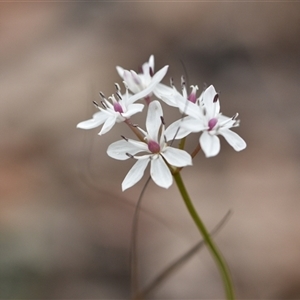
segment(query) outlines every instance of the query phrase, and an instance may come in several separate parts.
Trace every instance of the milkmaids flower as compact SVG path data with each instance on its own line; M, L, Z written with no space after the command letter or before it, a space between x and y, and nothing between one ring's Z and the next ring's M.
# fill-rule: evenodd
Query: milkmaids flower
M133 158L137 160L126 176L122 183L122 189L123 191L129 188L135 184L141 179L148 164L150 161L150 173L153 180L157 185L165 188L169 188L173 181L172 175L169 166L182 167L192 165L192 158L186 151L169 146L167 142L173 139L173 132L171 135L169 130L165 128L162 117L163 113L161 104L156 100L149 104L146 122L146 126L147 132L140 129L144 136L145 142L137 141L125 138L110 145L107 150L107 154L111 157L120 160L125 160L131 158ZM135 155L140 153L142 155Z
M199 141L201 147L207 157L211 157L217 155L220 150L220 141L217 135L222 135L226 140L236 151L240 151L246 148L246 143L241 137L230 129L230 128L239 126L239 120L237 120L238 114L235 115L231 118L221 115L220 110L219 95L216 93L215 88L211 85L203 92L195 105L193 102L189 101L184 104L182 100L178 97L178 102L180 107L188 116L184 118L181 123L182 127L191 132L198 132L202 131Z
M98 105L95 101L94 103L100 111L94 114L92 118L88 120L81 122L77 125L77 128L86 129L92 129L104 124L99 134L100 135L107 133L113 126L117 123L123 122L127 120L133 115L143 110L144 105L139 103L133 103L136 101L148 95L152 91L156 84L154 80L147 88L134 95L129 94L128 89L126 89L126 93L123 95L120 94L120 88L118 84L116 84L116 90L117 88L116 97L113 94L108 101L102 93L99 93L103 99L101 102L102 106Z
M191 88L192 90L190 94L189 95L187 91L184 77L182 76L181 80L182 94L178 91L174 85L173 80L172 78L171 81L171 87L169 87L165 86L163 90L161 90L156 93L158 97L170 106L177 107L181 107L181 105L177 102L180 101L184 103L188 100L194 103L196 102L197 98L196 94L198 89L198 86L193 86L192 84Z
M147 62L142 65L142 69L141 73L137 73L132 70L126 70L119 66L116 67L118 73L123 79L125 84L128 88L133 94L139 93L151 85L155 87L144 97L149 104L150 98L154 93L157 97L161 94L169 93L171 89L165 85L160 83L166 74L168 69L168 65L164 67L154 74L154 57L155 56L151 55L148 62Z

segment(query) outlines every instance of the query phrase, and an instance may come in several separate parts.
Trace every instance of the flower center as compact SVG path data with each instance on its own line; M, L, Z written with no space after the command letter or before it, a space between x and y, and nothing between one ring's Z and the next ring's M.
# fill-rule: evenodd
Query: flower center
M121 105L117 102L115 102L114 105L113 103L114 109L116 112L123 113L123 110Z
M149 151L151 151L153 153L159 153L160 151L160 146L157 142L153 141L149 141L148 143L148 147Z
M209 130L212 130L215 126L217 124L218 120L217 118L213 118L209 120L208 124Z
M191 102L196 103L197 99L196 93L198 89L198 86L190 86L192 87L192 91L188 97L188 100Z

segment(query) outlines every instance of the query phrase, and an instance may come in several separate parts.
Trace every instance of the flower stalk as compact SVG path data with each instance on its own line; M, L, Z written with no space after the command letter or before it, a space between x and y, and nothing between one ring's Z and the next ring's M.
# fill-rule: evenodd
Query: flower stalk
M192 218L197 227L201 234L219 269L222 278L227 300L231 300L235 299L233 286L229 270L226 263L224 259L211 237L209 233L204 224L200 218L193 204L187 191L181 176L179 172L173 173L173 176L175 181L181 195Z
M168 64L155 73L154 68L154 58L152 54L148 61L143 64L140 73L117 66L116 68L125 86L125 93L122 95L120 85L115 84L116 90L115 94L107 98L100 91L101 103L93 102L99 111L93 114L92 118L77 124L78 129L91 129L102 126L99 135L107 134L117 123L125 123L139 140L135 140L121 135L122 139L109 145L107 149L108 156L118 160L124 160L133 159L135 162L125 177L122 183L122 190L124 191L138 183L142 179L148 165L150 165L150 177L156 185L168 189L175 181L182 197L191 216L202 236L204 241L216 263L221 275L226 293L227 300L234 299L234 292L229 270L225 261L193 205L180 174L183 167L192 166L195 157L201 149L206 157L214 157L220 152L221 146L219 135L223 137L236 152L246 149L246 143L233 129L239 126L238 113L230 117L224 116L220 110L219 95L212 84L208 87L197 97L198 85L191 85L192 92L188 94L184 78L181 81L181 92L178 91L171 80L171 88L161 83L168 70ZM178 109L181 115L180 119L176 120L168 126L165 125L161 100L168 106ZM135 275L132 280L133 294L136 295L138 291L136 247L136 242L133 238L132 245L132 270ZM192 133L200 133L197 145L192 152L185 150L186 139ZM147 112L145 130L131 121L134 115L141 112L145 108ZM137 228L137 213L134 219L134 227ZM180 140L176 148L173 144L175 140ZM147 104L136 103L141 100ZM140 199L136 209L139 209ZM150 178L144 188L145 190Z

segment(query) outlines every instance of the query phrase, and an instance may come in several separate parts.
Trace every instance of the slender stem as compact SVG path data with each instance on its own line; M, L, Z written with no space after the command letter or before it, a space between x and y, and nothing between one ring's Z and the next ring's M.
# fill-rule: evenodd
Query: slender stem
M138 232L138 228L139 214L142 200L147 187L150 181L151 177L152 176L149 176L140 194L134 213L132 227L131 239L130 248L130 254L131 276L131 289L132 299L143 299L142 297L138 297L139 293L139 289L138 274L139 270L138 265L137 244Z
M179 144L179 147L178 148L182 150L184 149L185 145L186 137L185 137L183 138L182 138Z
M195 209L187 191L181 177L180 172L173 174L173 176L183 199L191 216L195 223L203 238L215 261L219 269L223 282L226 293L226 299L234 299L234 293L233 286L229 271L225 261L217 247L213 241L211 237L204 224L197 213L196 209Z
M193 152L191 153L191 157L194 158L200 150L201 149L199 143L197 143L197 145Z

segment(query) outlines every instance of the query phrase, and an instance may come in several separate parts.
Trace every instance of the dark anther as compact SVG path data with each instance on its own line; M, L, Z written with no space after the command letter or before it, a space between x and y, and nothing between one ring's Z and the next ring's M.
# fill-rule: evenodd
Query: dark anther
M98 108L99 108L99 104L95 101L93 101L93 104Z
M154 73L153 69L150 67L149 69L149 73L152 78L154 74Z
M121 99L122 101L122 96L118 93L120 92L118 91L117 90L116 95L120 101Z
M120 92L120 87L118 83L115 83L115 87L118 93L119 90Z
M131 158L134 158L134 156L128 153L126 153L127 156Z
M125 136L121 135L121 136L125 141L129 141L128 140Z
M161 122L164 126L165 124L165 122L163 116L161 116L160 118L161 120Z
M219 98L219 94L217 93L214 97L213 102L215 103Z
M106 109L107 109L107 104L103 101L101 101L102 106Z
M100 91L99 94L104 100L106 98L103 92Z

